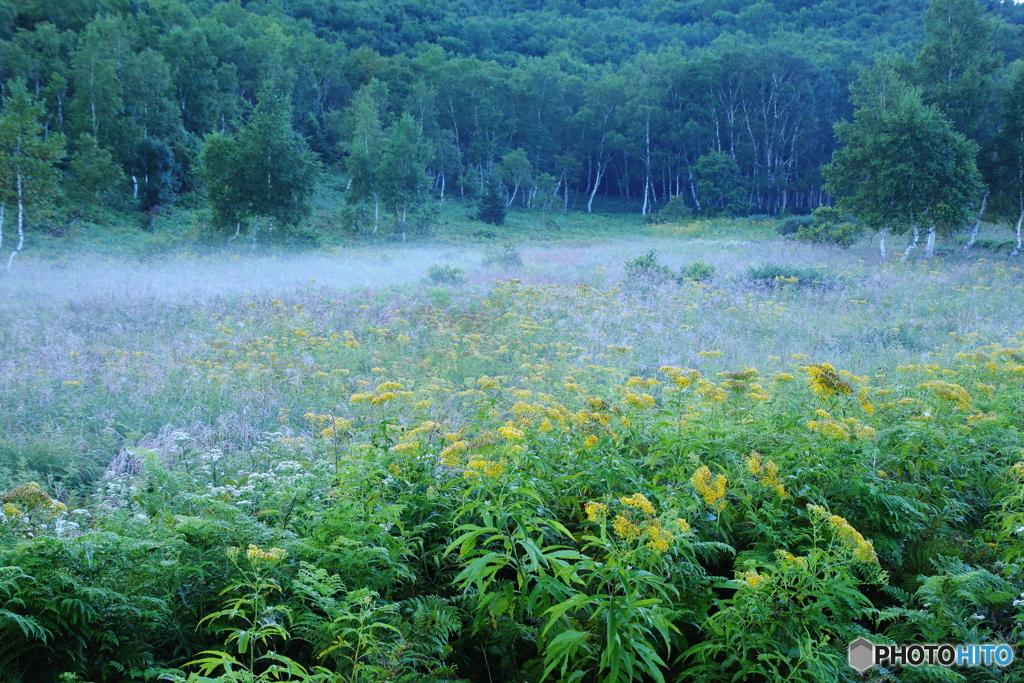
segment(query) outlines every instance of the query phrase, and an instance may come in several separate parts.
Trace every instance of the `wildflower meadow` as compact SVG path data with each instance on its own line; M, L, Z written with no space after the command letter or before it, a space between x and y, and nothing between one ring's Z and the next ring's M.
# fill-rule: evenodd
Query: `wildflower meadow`
M628 681L1018 681L1022 667L875 667L861 675L847 664L847 644L862 636L878 643L1020 643L1024 614L1024 274L1018 261L981 250L880 265L871 246L849 250L787 242L755 222L711 224L652 227L644 238L520 244L517 261L489 259L472 245L345 248L317 257L214 256L147 264L26 262L3 281L0 377L0 679L15 681L535 681L624 683ZM460 276L438 283L426 274L440 264Z

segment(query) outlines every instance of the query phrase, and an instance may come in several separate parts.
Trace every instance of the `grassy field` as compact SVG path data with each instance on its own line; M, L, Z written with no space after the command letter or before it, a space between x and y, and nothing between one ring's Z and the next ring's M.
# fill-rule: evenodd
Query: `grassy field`
M455 205L444 208L439 236L402 241L339 240L313 251L271 253L247 243L215 251L195 245L183 214L170 217L144 240L165 240L163 256L140 259L143 247L112 232L77 238L82 255L69 256L67 235L31 250L0 282L0 488L3 494L1 609L9 612L0 668L12 680L137 680L199 672L219 680L273 680L274 667L298 661L292 680L404 680L863 680L845 662L846 643L862 635L884 642L1015 642L1019 640L1024 473L1024 273L1022 264L982 250L882 264L868 242L847 251L783 241L768 222L720 220L653 226L623 215L555 215L556 226L536 227L540 214L514 213L508 226L485 234ZM991 667L871 669L867 681L984 680L1018 671ZM703 281L677 279L633 261L651 252L674 273L698 260L715 267ZM208 665L184 666L208 649Z

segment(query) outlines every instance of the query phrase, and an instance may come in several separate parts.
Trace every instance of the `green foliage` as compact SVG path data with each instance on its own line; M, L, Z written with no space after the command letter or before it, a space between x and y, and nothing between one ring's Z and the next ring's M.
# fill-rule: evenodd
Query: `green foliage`
M848 248L855 244L862 232L862 228L850 217L839 209L823 206L814 210L809 223L800 226L795 233L795 240L813 243L834 245L844 248Z
M688 265L681 267L678 280L686 280L705 281L714 278L717 271L716 267L701 260L698 260Z
M683 199L681 195L676 195L663 207L659 210L657 215L660 220L668 222L677 222L690 218L693 214L693 210Z
M719 151L709 151L700 157L694 167L693 172L699 185L698 197L701 212L707 215L740 215L747 212L746 192L737 161L731 156Z
M446 284L451 285L460 284L465 281L465 271L458 267L447 265L438 265L436 264L428 268L427 274L425 279L430 282L437 284Z
M776 232L782 236L795 235L802 227L811 226L814 222L814 216L789 216L778 222L776 228Z
M488 180L484 192L479 201L476 214L476 219L492 225L499 226L504 224L507 212L507 202L504 198L502 188L496 177L492 175Z
M835 285L835 278L818 268L810 267L787 266L778 264L768 263L757 266L753 266L749 268L746 274L747 279L760 286L773 288L791 285L797 288L828 288Z
M491 265L495 265L508 268L517 268L523 266L523 261L519 252L513 241L510 240L503 242L501 251L488 254L483 261L483 265L487 266Z

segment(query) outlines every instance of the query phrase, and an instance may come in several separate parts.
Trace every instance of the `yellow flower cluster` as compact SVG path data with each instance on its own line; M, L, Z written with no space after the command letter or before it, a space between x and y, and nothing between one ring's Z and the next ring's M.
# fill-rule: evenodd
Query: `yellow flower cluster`
M640 409L647 409L655 406L655 400L651 395L644 393L640 393L629 391L625 395L625 401L631 406Z
M813 392L823 397L830 397L838 394L850 396L853 392L853 386L842 378L832 365L827 363L809 364L801 368L809 375L808 383Z
M456 467L460 464L462 455L469 449L469 442L465 440L458 440L443 449L440 454L440 463L447 467Z
M692 529L690 523L685 519L680 518L675 521L678 527L681 534L686 535L692 533Z
M399 443L391 447L392 452L399 453L399 454L416 452L420 447L420 443L417 441L413 441L409 442Z
M738 572L736 574L736 579L745 582L749 587L754 588L768 581L768 577L759 573L753 569L748 571Z
M958 409L966 411L972 409L972 398L965 388L958 384L939 381L929 381L919 385L919 388L927 388L932 390L936 395L945 400L956 403Z
M618 514L613 521L612 526L615 533L622 539L628 541L633 541L639 538L642 533L640 527L630 520L623 514Z
M28 482L0 494L0 502L4 503L3 510L4 516L19 517L25 514L34 515L41 515L48 518L54 517L66 511L66 505L52 498L35 482Z
M587 435L584 440L584 446L589 449L597 446L600 440L597 436L593 435Z
M688 387L696 380L700 378L701 374L698 370L690 369L685 369L673 366L663 366L658 370L667 375L672 383L680 389Z
M872 543L868 541L844 518L838 515L832 515L825 508L810 503L807 508L815 518L827 522L832 529L835 536L843 547L852 552L853 559L861 562L878 564L878 559Z
M465 478L470 478L481 475L486 478L495 479L501 477L505 470L504 462L498 462L481 459L473 459L468 464L468 469L464 473Z
M752 451L750 456L747 461L747 467L749 472L759 477L759 482L763 485L772 489L781 499L787 495L784 485L778 480L778 467L771 459L766 463L762 463L760 454L756 451Z
M674 540L674 536L669 531L664 528L656 520L647 526L646 531L647 541L645 545L652 550L659 554L666 552Z
M639 510L649 515L655 515L655 509L652 503L642 494L637 493L630 496L624 496L620 497L620 502L628 507Z
M513 422L510 421L497 429L498 434L505 439L510 441L524 438L524 432L516 427Z
M253 544L249 544L246 551L246 556L249 561L254 564L266 563L267 564L273 564L281 561L287 554L285 550L275 547L264 550ZM234 559L238 553L238 548L229 548L227 553Z
M727 479L723 474L715 475L713 479L711 472L707 465L702 465L690 479L706 505L710 506L719 511L725 508L725 499Z
M871 427L862 423L851 417L840 421L833 419L828 419L817 421L808 421L807 426L810 431L817 432L831 438L843 441L874 439L877 435L876 431Z
M385 392L391 392L398 391L403 389L403 385L397 382L390 381L379 384L376 388L376 392L380 393Z
M593 522L597 522L605 519L608 511L608 505L594 501L591 501L586 504L584 509L588 521Z

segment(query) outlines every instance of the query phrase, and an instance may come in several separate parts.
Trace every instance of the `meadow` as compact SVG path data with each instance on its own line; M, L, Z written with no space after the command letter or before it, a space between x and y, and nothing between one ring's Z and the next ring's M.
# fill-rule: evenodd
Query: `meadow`
M159 259L131 260L101 248L74 258L27 258L0 281L0 499L0 679L19 681L255 680L362 681L1014 681L1023 668L874 667L862 677L846 664L846 644L861 635L880 642L1019 643L1024 610L1024 263L997 253L947 246L938 259L879 262L873 244L846 250L783 241L768 222L721 220L650 226L611 214L548 234L526 212L492 236L456 226L439 238L392 242L338 242L308 253L172 250ZM673 275L698 260L714 268L698 281Z

